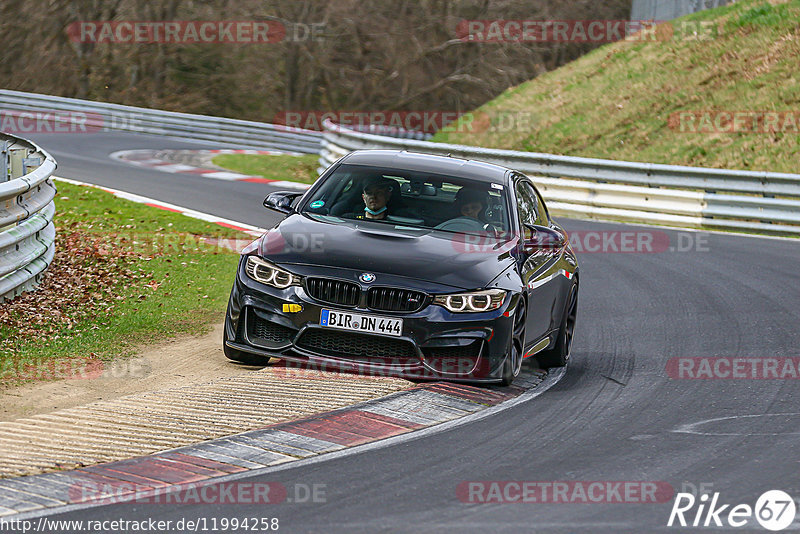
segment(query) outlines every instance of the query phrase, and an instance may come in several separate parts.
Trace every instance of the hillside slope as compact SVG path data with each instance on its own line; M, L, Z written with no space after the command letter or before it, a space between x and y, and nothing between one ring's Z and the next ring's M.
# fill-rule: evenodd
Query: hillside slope
M698 13L659 27L657 41L623 41L607 45L565 66L509 90L477 110L493 118L493 126L482 131L439 133L434 140L445 142L588 157L753 170L800 172L797 155L800 151L800 0L742 0L727 7ZM728 115L724 112L780 112L772 115ZM481 120L475 120L472 130L479 130Z

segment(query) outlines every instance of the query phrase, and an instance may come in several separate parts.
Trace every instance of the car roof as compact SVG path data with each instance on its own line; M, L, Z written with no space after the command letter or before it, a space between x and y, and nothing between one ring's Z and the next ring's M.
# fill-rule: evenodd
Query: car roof
M340 162L346 164L395 168L399 170L405 170L430 173L470 179L484 182L505 183L505 178L510 169L497 165L484 162L453 157L396 150L360 150L349 153Z

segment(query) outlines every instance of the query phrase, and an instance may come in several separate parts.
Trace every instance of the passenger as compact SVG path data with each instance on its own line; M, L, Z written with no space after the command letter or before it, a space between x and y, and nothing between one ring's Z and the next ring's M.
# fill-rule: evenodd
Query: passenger
M486 194L474 189L462 188L457 192L454 203L457 209L457 217L466 217L478 220L483 222L483 218L487 205Z

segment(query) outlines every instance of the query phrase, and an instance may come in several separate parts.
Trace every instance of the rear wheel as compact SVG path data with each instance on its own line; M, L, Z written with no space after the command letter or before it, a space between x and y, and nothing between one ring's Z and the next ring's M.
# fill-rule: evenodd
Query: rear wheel
M258 355L247 353L227 346L227 333L223 331L223 351L226 357L231 360L249 365L260 366L265 366L269 364L271 358Z
M512 384L514 380L519 374L522 366L525 338L526 312L523 294L515 311L511 338L508 353L503 366L501 385L508 386Z
M565 366L570 356L573 336L576 322L577 312L578 283L571 287L565 308L555 347L549 350L541 352L536 358L542 368L546 369Z

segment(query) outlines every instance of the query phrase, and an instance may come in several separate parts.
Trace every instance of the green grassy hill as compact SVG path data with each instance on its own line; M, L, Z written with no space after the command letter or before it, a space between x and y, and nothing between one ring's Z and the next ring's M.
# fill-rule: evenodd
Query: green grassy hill
M493 119L494 126L478 132L439 132L435 141L578 156L726 168L800 173L800 0L741 0L727 7L698 13L660 27L658 41L623 41L607 45L563 67L511 89L478 109ZM681 120L680 112L713 112L705 117L722 118L722 126L730 125L719 112L790 112L766 127L768 133L748 131L750 122L739 123L737 133L721 131L707 123L699 133L680 132L681 127L691 129L691 119ZM704 125L698 118L694 126Z

